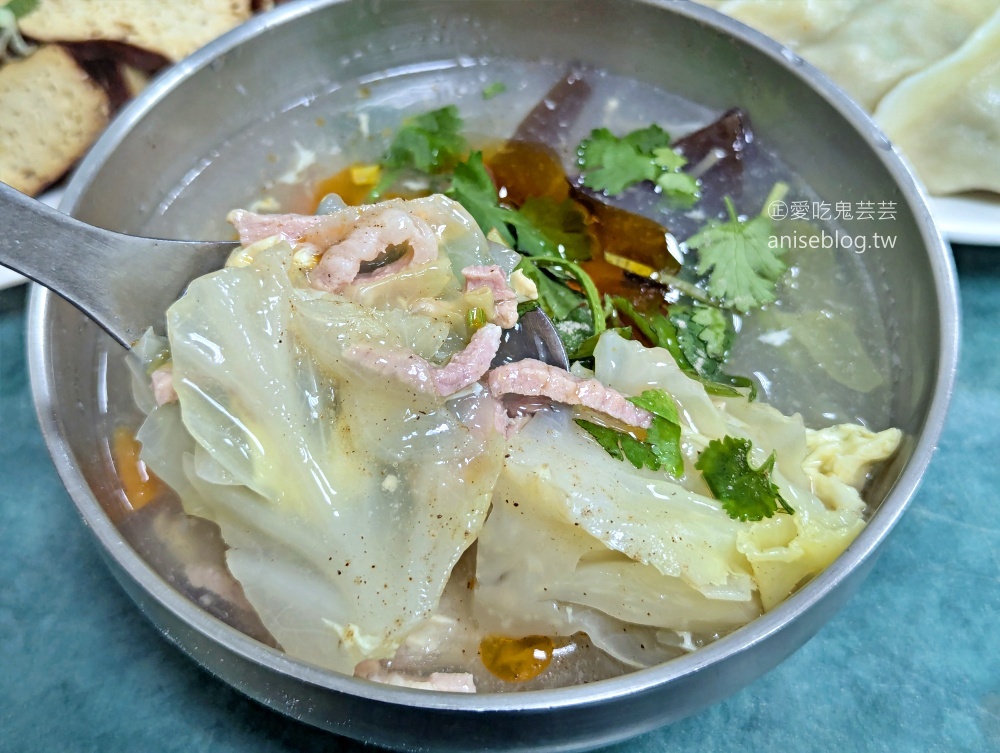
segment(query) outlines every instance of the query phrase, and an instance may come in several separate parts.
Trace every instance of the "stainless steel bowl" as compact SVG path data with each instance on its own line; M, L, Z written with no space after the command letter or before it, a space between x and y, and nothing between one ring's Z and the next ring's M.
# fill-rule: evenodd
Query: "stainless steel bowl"
M895 250L863 257L868 273L882 287L881 312L891 328L896 359L891 423L905 431L909 440L868 491L876 511L860 537L830 568L770 613L708 647L655 668L585 686L503 695L452 696L370 684L298 662L222 623L173 588L125 536L120 484L109 458L109 437L114 426L136 421L118 347L72 308L40 289L33 290L29 323L29 348L33 391L43 431L59 472L118 580L165 637L225 681L276 710L351 737L401 748L568 750L602 745L669 723L722 699L773 667L807 641L853 593L874 564L874 556L910 500L935 447L952 387L958 344L957 292L950 259L912 176L870 120L822 76L766 38L699 6L667 0L367 0L303 0L253 20L167 72L119 117L82 164L68 189L63 208L88 222L126 232L147 229L178 188L211 172L226 200L226 169L239 174L236 164L217 164L224 144L237 140L260 153L281 147L254 141L259 124L344 82L396 70L496 59L578 61L663 87L718 111L738 103L750 111L758 133L781 149L783 156L825 200L865 194L898 202ZM201 231L196 223L175 225L177 236ZM232 179L228 186L235 194L246 188Z

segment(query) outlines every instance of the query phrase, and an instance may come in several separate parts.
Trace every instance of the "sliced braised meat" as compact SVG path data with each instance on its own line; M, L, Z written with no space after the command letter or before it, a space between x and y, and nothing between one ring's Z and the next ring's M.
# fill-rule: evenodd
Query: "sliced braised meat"
M465 292L481 288L487 288L492 292L493 296L495 311L492 321L505 329L512 327L516 324L518 319L517 308L517 294L508 284L507 278L502 269L497 265L488 266L470 266L463 269L462 273L465 279Z
M604 385L596 379L582 379L564 370L533 359L526 359L501 366L490 371L488 378L489 389L495 400L509 394L547 397L554 401L566 404L583 406L612 417L630 426L648 428L652 420L652 414L628 401L622 394Z
M488 370L500 344L501 327L488 323L474 334L465 349L453 355L446 365L438 366L414 353L377 346L356 346L346 351L346 356L354 362L380 374L392 377L420 391L447 397L479 380Z

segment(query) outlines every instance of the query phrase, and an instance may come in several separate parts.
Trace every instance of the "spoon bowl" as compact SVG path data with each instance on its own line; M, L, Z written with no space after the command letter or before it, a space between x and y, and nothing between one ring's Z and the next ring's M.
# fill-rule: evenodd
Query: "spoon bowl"
M118 347L74 310L44 291L34 291L29 321L29 351L36 405L49 448L70 493L121 583L162 632L205 667L243 692L293 717L349 736L401 749L504 750L572 750L604 745L681 718L736 691L783 660L813 635L857 589L915 490L940 434L954 376L957 350L957 300L953 268L916 184L865 114L810 67L791 62L779 45L699 5L665 0L480 0L469 4L447 0L305 1L280 6L163 74L115 123L80 168L67 193L65 207L88 222L130 232L208 238L220 231L201 224L250 199L281 166L266 160L280 142L297 161L288 131L271 130L284 138L270 141L261 133L281 115L299 120L302 131L333 126L316 124L324 98L347 89L346 82L371 82L400 71L462 70L474 76L477 65L496 60L582 62L614 74L661 85L718 112L738 104L750 111L761 137L782 145L782 154L825 201L871 196L898 201L896 251L859 258L880 286L880 315L893 326L894 385L890 421L907 433L906 443L867 489L874 514L855 542L832 566L763 617L706 647L661 665L609 680L552 690L461 696L370 684L295 660L213 613L189 595L136 528L107 446L116 428L139 421ZM473 94L495 79L486 66Z
M221 268L240 243L233 241L190 241L155 239L109 231L84 223L0 183L0 214L6 219L6 233L0 240L0 263L51 290L76 307L128 350L148 327L162 331L166 309L184 293L190 280ZM510 329L505 331L493 366L524 359L537 359L565 369L569 366L565 350L550 319L540 309L528 312Z
M0 214L4 219L4 233L0 239L0 264L46 287L74 305L128 350L149 326L162 330L166 310L183 292L192 279L222 267L229 255L239 244L235 242L188 241L153 239L110 231L84 223L0 183Z

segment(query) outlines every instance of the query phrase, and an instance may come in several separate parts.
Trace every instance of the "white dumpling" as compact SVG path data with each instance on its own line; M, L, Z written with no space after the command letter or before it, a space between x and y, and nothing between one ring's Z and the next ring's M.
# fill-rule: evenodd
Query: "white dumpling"
M954 51L1000 4L997 0L884 0L867 3L851 14L850 18L823 40L801 46L800 54L831 77L868 110L872 111L884 95L903 78L922 69Z
M863 4L865 0L726 0L713 7L794 49L822 40L847 20L852 12Z
M1000 10L961 47L940 62L905 80L884 98L875 113L876 120L915 168L931 192L941 194L980 189L1000 192Z
M777 39L824 72L870 112L883 96L902 79L928 66L957 49L976 28L1000 6L999 0L798 0L731 0L718 6L719 10Z

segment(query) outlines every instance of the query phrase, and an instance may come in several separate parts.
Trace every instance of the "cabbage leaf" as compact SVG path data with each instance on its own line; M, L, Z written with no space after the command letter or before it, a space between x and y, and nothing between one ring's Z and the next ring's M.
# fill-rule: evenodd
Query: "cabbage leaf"
M479 539L474 615L490 628L517 633L586 630L596 644L635 667L652 665L692 634L705 638L730 631L776 605L840 554L864 527L863 508L840 506L826 492L850 487L818 461L809 470L825 480L824 499L817 496L803 466L807 453L806 430L799 416L784 416L769 406L737 398L712 398L701 383L685 375L665 349L645 347L609 331L602 336L595 350L595 377L628 396L659 388L669 393L677 404L686 473L677 479L615 460L573 423L574 411L564 409L539 414L510 440L492 511ZM758 521L732 520L693 466L707 446L728 436L749 440L753 447L747 461L758 467L774 457L771 482L796 513ZM867 452L864 457L870 464L895 448L880 444L883 453ZM824 435L826 453L838 435ZM622 629L644 639L627 640L619 634Z
M349 674L361 659L390 657L411 629L433 613L455 563L480 532L500 466L503 439L494 429L492 400L478 393L446 402L369 373L343 356L348 348L364 343L406 349L432 359L454 334L443 320L393 305L402 291L461 293L449 265L448 228L438 227L446 263L414 269L395 292L352 289L349 294L367 298L374 308L306 287L287 244L258 253L249 266L228 268L196 280L167 313L174 378L184 428L192 439L179 467L167 450L179 441L155 442L155 435L170 436L172 405L152 413L143 435L152 439L143 457L180 491L187 512L217 522L228 546L227 563L270 632L288 653ZM471 259L479 253L466 244L460 252ZM480 234L474 245L485 253L486 245Z

